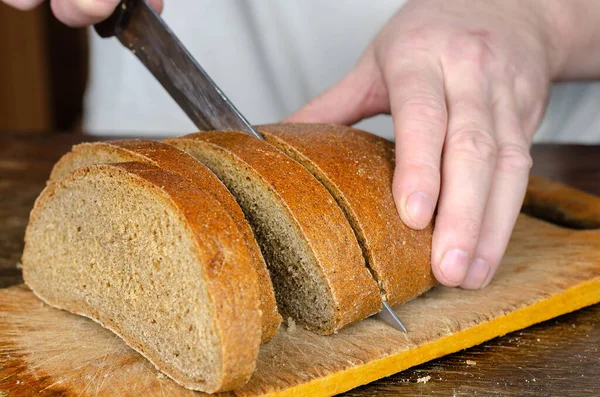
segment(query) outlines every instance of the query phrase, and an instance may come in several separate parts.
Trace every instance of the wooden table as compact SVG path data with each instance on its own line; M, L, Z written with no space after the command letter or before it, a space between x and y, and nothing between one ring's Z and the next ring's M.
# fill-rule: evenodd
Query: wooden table
M543 396L550 395L600 395L600 304L491 341L484 344L425 364L348 392L347 396L436 395L444 396L461 395ZM69 135L39 136L21 136L2 133L0 137L0 288L23 283L18 265L23 247L23 236L31 206L44 185L52 165L72 144L93 138ZM533 148L534 167L533 173L600 195L600 146L540 145ZM417 379L430 376L428 383L417 383Z

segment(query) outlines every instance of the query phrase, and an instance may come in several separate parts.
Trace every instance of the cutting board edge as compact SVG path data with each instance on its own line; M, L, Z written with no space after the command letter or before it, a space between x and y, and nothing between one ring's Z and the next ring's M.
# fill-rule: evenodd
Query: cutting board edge
M270 397L286 397L290 396L301 397L332 396L355 388L397 373L412 367L477 345L500 336L528 327L600 302L600 278L596 278L573 287L561 293L509 313L479 325L464 330L413 349L407 350L397 354L382 358L283 390L265 394ZM464 343L454 343L459 340Z

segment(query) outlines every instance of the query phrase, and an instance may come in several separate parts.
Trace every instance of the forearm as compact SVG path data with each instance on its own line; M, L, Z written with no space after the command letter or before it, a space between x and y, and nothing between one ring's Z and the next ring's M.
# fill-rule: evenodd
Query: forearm
M550 49L553 53L553 73L552 77L555 81L574 80L600 79L600 1L596 0L534 0L537 7L544 7L539 11L546 14L548 19L548 29L547 33Z

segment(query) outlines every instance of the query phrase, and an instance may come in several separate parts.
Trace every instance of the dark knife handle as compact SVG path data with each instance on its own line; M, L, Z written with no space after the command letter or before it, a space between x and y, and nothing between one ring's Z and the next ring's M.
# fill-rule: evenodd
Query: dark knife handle
M146 0L122 0L113 13L108 19L96 25L95 28L99 35L106 38L114 36L139 59L163 86L180 107L200 130L231 130L245 132L258 138L264 139L234 106L205 71L201 67Z
M94 28L99 35L103 38L107 38L119 35L127 26L131 14L131 10L140 2L136 0L122 0L116 8L112 15L105 20L95 25Z

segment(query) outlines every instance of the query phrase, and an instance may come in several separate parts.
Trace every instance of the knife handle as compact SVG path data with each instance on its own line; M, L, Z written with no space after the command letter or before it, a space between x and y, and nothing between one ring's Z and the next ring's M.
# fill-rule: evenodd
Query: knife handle
M119 35L127 26L133 8L138 5L140 1L146 1L144 0L122 0L117 6L111 16L105 20L99 23L94 25L94 28L99 35L103 38L107 38Z

